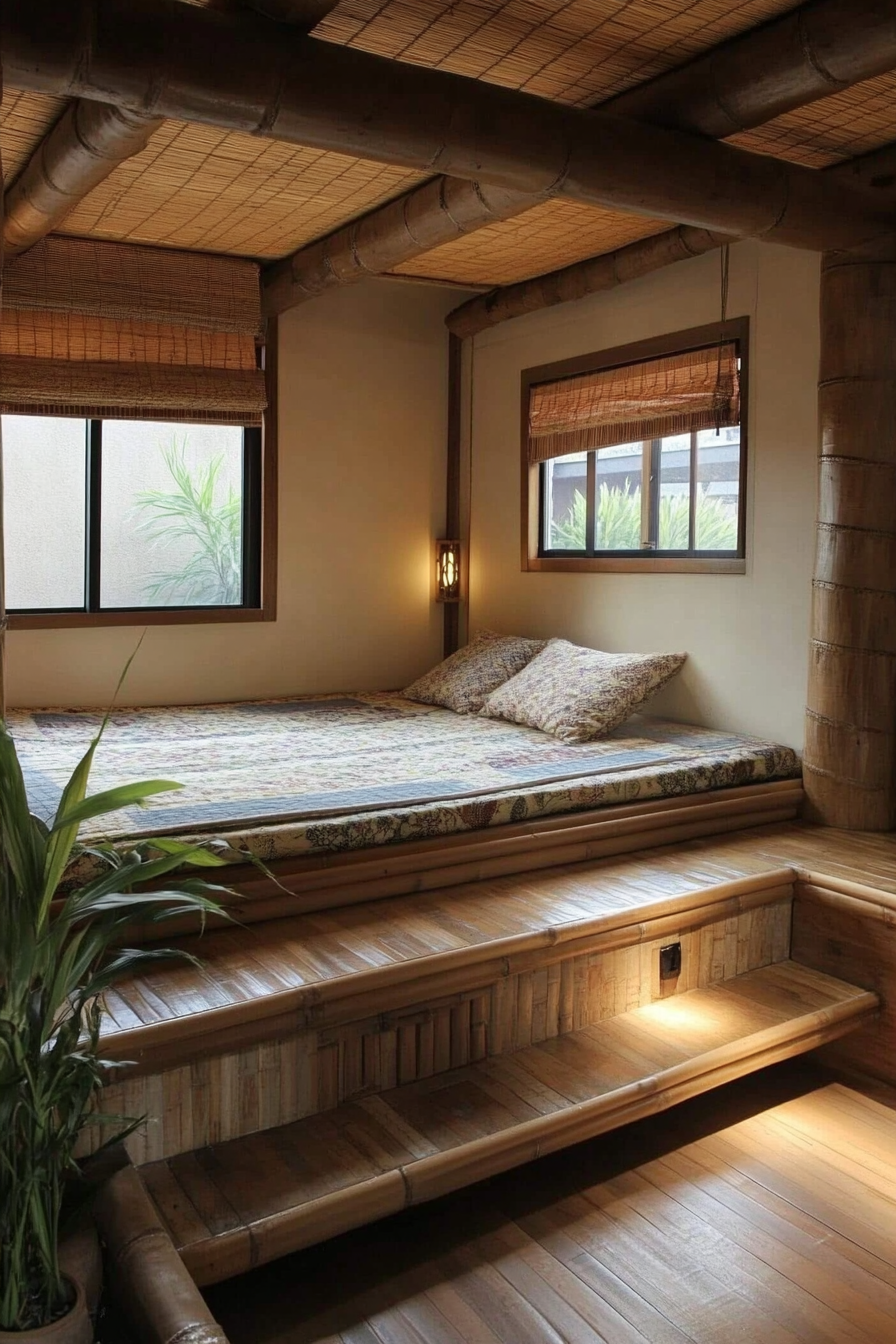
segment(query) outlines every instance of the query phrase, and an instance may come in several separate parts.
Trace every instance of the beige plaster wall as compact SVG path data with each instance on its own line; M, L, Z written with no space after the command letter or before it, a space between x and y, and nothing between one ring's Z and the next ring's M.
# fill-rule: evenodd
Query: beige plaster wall
M447 340L443 315L464 297L463 292L373 280L315 300L286 314L281 325L279 614L276 623L150 627L121 698L124 704L203 702L330 690L387 688L402 685L441 657L442 612L432 601L432 543L444 523ZM9 705L105 704L141 630L138 626L114 629L11 631L8 637Z
M768 736L796 746L802 745L816 495L816 404L819 260L816 254L744 242L732 248L729 315L751 317L751 363L747 562L746 575L540 574L520 572L519 386L523 368L710 322L719 315L719 255L713 254L674 266L619 290L516 320L476 338L472 361L472 470L470 624L540 636L558 635L586 645L613 650L688 650L689 660L679 678L651 703L656 711L678 719Z

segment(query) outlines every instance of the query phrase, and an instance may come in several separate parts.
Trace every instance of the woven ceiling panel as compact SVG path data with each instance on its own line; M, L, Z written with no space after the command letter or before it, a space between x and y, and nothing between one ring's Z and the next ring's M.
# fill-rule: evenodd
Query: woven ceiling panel
M438 248L396 268L396 273L457 281L470 284L503 285L545 273L662 231L669 226L659 221L597 209L571 202L557 200L543 203L523 215L489 226Z
M794 110L756 129L731 138L730 142L752 151L770 154L812 167L820 168L871 151L896 140L896 73L889 73L828 97L811 105Z
M796 0L590 0L446 0L342 0L314 31L317 37L390 57L479 78L578 106L593 103L673 67L735 35L794 8Z
M279 256L408 189L423 177L415 172L198 125L168 121L154 135L146 149L120 166L67 217L62 231L76 235L266 258Z
M7 184L15 177L30 157L34 150L58 118L66 105L66 100L12 89L5 89L0 112L0 146L2 150L4 174Z
M730 36L791 8L794 0L745 0L737 7L724 0L573 0L565 5L558 0L410 0L343 0L315 31L321 39L460 72L579 104L599 99L672 66ZM422 177L410 171L171 121L155 134L145 151L120 167L67 218L63 232L77 235L266 258L281 256L407 190ZM10 106L4 141L10 180L62 108L62 101L12 94L24 112L30 106L42 116L24 135Z
M319 38L418 64L459 72L575 104L594 103L683 62L722 41L792 9L797 0L529 0L342 0L315 30ZM263 258L280 257L406 191L424 177L406 170L172 121L157 132L145 151L120 167L69 216L63 230L69 234ZM506 283L554 268L659 231L660 223L563 203L551 204L443 247L402 267L401 272L483 284ZM819 167L896 139L896 75L887 75L794 112L734 140L746 147ZM62 100L10 91L3 102L2 140L8 181L13 177L64 107Z

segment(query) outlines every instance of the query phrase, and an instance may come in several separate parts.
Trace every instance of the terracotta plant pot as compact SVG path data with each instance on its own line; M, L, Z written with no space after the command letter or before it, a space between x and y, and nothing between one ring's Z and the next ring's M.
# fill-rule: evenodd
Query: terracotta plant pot
M20 1331L0 1331L0 1344L93 1344L93 1327L88 1310L84 1289L82 1285L68 1278L75 1291L75 1300L73 1305L65 1315L45 1326L30 1330Z

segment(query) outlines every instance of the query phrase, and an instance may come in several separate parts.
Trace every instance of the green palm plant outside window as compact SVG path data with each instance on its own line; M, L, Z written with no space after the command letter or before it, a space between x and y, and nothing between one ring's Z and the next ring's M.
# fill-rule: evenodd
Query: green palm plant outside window
M596 549L603 551L635 551L641 548L641 491L600 483L596 514ZM709 551L735 550L737 542L737 519L728 505L700 490L696 497L695 529L697 549ZM684 550L688 548L690 503L687 494L660 497L658 538L660 550ZM551 547L558 550L584 550L586 546L586 498L578 488L565 515L551 524Z
M143 516L137 527L158 548L185 539L193 551L179 568L155 572L143 589L148 600L186 605L238 605L242 600L242 499L232 487L225 488L221 479L223 459L220 455L193 469L186 462L187 437L161 449L174 488L170 490L145 490L136 495L135 510Z

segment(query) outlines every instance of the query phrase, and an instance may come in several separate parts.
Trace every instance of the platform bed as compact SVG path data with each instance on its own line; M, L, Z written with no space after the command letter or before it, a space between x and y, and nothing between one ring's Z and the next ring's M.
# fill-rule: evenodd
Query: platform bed
M231 864L225 877L243 896L241 917L250 921L282 915L300 895L303 909L313 909L619 853L795 817L802 801L799 760L792 749L752 738L637 715L600 742L569 744L530 728L428 706L391 693L365 693L209 706L120 710L112 715L93 771L92 791L141 777L174 778L185 790L152 798L148 807L115 814L113 839L123 842L164 833L211 842ZM36 812L51 815L70 770L103 720L97 711L47 710L14 713L10 719ZM278 881L263 876L249 856L262 860Z

